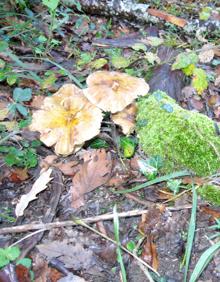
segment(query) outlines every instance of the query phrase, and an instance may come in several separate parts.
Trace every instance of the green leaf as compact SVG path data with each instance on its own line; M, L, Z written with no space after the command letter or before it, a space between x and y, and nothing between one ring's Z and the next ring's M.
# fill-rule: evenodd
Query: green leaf
M19 88L15 88L13 92L13 97L14 101L19 102L21 102L30 101L32 97L32 90L29 88L23 88L25 89Z
M132 47L133 50L138 51L145 51L143 52L147 51L147 48L145 44L141 43L135 43Z
M130 241L126 244L126 248L131 252L133 252L136 246L136 245L134 241Z
M5 41L0 41L0 52L1 52L5 51L8 47L8 43Z
M53 11L56 10L57 7L59 3L59 0L42 0L43 4L49 8L49 9Z
M200 20L204 20L204 21L208 20L211 15L212 8L210 7L204 7L200 13L199 14L199 18Z
M0 68L3 69L4 68L6 63L5 62L4 60L0 59Z
M188 76L191 76L192 75L195 68L195 65L193 64L191 64L186 67L182 69L183 73Z
M167 186L174 194L175 196L178 192L179 194L180 188L180 184L181 186L182 181L178 179L174 180L170 180L167 182Z
M194 237L195 237L196 223L197 202L197 195L196 190L194 185L193 184L192 189L193 194L192 205L191 216L189 226L187 240L185 256L185 263L184 278L184 282L188 281L187 280L187 276L190 262L192 249L193 245Z
M104 140L100 138L97 138L90 143L90 147L94 149L105 148L109 148L109 144Z
M28 115L28 111L26 107L18 103L16 105L16 109L17 109L19 113L25 117Z
M11 261L12 261L19 257L20 253L20 249L17 247L9 247L5 249L5 254L6 252L7 258Z
M122 56L114 56L111 58L111 62L114 68L115 67L117 69L125 68L129 66L130 65L130 61L129 58L126 58Z
M125 137L121 137L120 140L120 146L123 151L123 154L125 158L129 158L133 156L134 154L137 143L134 139L134 138Z
M204 90L208 88L208 83L207 76L204 70L200 68L195 68L193 72L192 86L197 90L198 94L202 94Z
M7 82L10 86L16 83L17 79L17 75L15 74L11 74L13 75L8 76L6 80Z
M16 263L16 265L22 265L26 267L27 268L31 268L32 262L33 261L29 258L25 258L18 260Z
M1 268L7 265L10 261L7 257L5 253L5 250L4 249L0 249L0 268Z
M182 69L187 67L192 64L196 64L198 61L198 55L194 52L183 52L185 53L181 53L177 56L175 61L172 66L172 70Z
M214 256L220 248L220 241L219 241L207 249L201 256L194 269L192 274L191 275L189 282L196 282L203 271Z
M91 63L91 67L94 69L100 69L109 62L104 58L100 58L96 60Z
M147 39L147 43L154 47L156 47L162 44L163 43L163 39L156 37L152 36L148 36Z
M6 146L0 146L0 153L8 153L10 149L10 147Z
M56 81L57 79L56 75L53 73L51 74L42 81L41 85L42 89L46 89L53 85Z

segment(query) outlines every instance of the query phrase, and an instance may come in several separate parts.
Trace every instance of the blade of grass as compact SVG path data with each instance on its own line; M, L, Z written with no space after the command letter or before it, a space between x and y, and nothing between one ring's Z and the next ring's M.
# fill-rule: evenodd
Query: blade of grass
M196 190L194 185L192 185L192 195L193 193L192 202L192 207L191 216L190 220L188 233L187 240L185 258L185 265L184 278L184 282L188 281L187 280L187 276L190 262L191 257L191 253L193 245L194 237L195 237L196 221L197 202L197 195Z
M136 186L130 189L123 190L117 191L113 191L113 193L120 194L128 193L136 191L141 189L144 188L148 187L154 184L161 183L159 182L167 181L171 179L184 176L188 176L192 174L191 173L187 171L179 171L177 172L176 172L159 177L156 178L152 180L146 182L142 184Z
M82 89L83 88L85 88L76 77L71 74L71 72L70 72L59 64L47 58L39 57L28 57L28 59L35 59L45 61L50 63L54 65L65 72L65 73L70 79L71 80L79 87Z
M27 67L25 63L24 63L14 54L10 51L7 51L6 49L5 54L6 55L19 66L29 73L30 73L30 74L34 79L35 80L40 83L42 82L42 79L32 71L28 70L26 70Z
M208 264L220 248L220 241L219 241L207 249L201 256L195 267L191 276L189 282L196 282L199 277Z
M120 247L121 245L119 235L119 219L118 217L116 205L115 205L113 209L113 213L114 217L113 219L114 231L115 240L117 243L116 254L117 252L117 259L120 265L122 277L122 281L125 282L127 282L126 273L125 267L123 262L122 251Z

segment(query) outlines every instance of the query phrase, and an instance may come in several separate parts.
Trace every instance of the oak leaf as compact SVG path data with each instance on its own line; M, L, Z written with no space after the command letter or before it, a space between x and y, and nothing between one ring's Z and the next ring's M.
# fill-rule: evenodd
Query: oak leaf
M103 149L99 150L93 150L86 152L83 156L83 164L79 165L78 170L74 176L72 180L73 185L71 191L72 201L72 205L74 208L78 208L84 204L84 194L90 192L104 184L110 179L112 168L112 163L111 154Z

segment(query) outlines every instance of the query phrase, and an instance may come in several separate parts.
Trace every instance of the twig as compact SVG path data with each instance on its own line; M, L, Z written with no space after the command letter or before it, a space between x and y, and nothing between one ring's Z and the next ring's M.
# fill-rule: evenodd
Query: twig
M67 221L49 223L33 223L16 226L11 227L7 227L0 229L0 234L17 233L28 232L26 231L42 229L49 230L53 228L56 228L68 226L76 226L77 224L71 220ZM105 214L92 217L90 217L80 220L86 223L93 223L104 220L112 220L113 218L113 214L108 213L110 214ZM130 211L118 213L119 218L138 216L144 214L148 212L148 210L132 210ZM189 209L193 206L189 205L184 205L186 206L172 207L167 208L168 210L173 211L177 211L183 209Z

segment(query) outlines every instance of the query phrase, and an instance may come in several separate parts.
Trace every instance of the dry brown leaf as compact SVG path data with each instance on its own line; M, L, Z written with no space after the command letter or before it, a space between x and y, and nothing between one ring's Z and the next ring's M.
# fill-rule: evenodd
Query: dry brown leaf
M48 259L57 258L64 264L66 268L71 268L75 270L76 271L83 269L87 269L94 265L94 260L93 253L91 250L84 248L84 246L80 243L72 244L70 243L66 240L62 241L54 241L43 244L37 245L37 247L40 253L44 254Z
M157 252L156 248L156 244L153 241L153 240L152 236L147 236L147 238L144 243L143 246L143 251L141 255L141 258L147 263L153 267L153 269L157 270L159 265Z
M38 95L40 96L34 96L30 104L31 107L35 109L40 109L42 105L45 98L46 97L42 96Z
M209 63L213 59L215 54L214 52L215 46L213 44L209 43L204 45L203 46L199 54L199 59L201 63Z
M142 96L148 93L149 87L145 80L141 78L136 78L124 73L116 72L98 71L93 73L88 76L87 81L88 88L83 90L84 94L90 101L92 103L101 109L108 112L115 113L123 110L127 106L133 102L138 96Z
M54 155L49 155L43 159L40 164L40 167L45 170L46 170L51 166L53 166L55 162L58 158L58 156Z
M27 170L28 169L14 168L11 172L10 176L9 177L9 178L12 182L19 183L29 178L29 176Z
M72 198L72 205L74 208L78 208L84 204L84 194L92 191L102 185L106 183L109 179L111 175L112 167L112 163L111 154L103 149L99 150L92 150L84 154L83 159L83 163L78 167L79 169L74 176L72 180L73 185L71 190Z
M65 163L61 162L60 162L56 164L54 164L55 167L61 170L64 175L69 176L73 176L76 172L78 170L77 166L79 162L77 161L70 161Z
M126 135L130 134L134 131L135 125L135 120L137 111L137 107L135 103L133 103L125 108L124 110L118 113L112 115L112 119L116 124L121 126L122 128L122 132Z
M187 24L187 21L185 19L181 18L179 18L170 14L166 13L166 12L151 8L150 8L146 11L151 15L157 17L173 24L178 26L183 27Z
M214 86L220 87L220 75L218 75L215 80L214 84L216 85Z
M36 111L33 115L32 123L30 126L30 130L40 132L40 140L48 146L52 146L55 145L55 154L68 155L75 152L80 149L84 142L94 137L99 133L102 119L103 118L101 110L93 105L88 100L83 94L82 90L72 84L66 84L56 93L50 97L46 97L40 110Z
M31 191L26 194L21 196L21 197L15 209L15 213L17 217L22 216L29 203L34 200L38 198L37 197L36 195L47 188L47 184L51 181L52 178L50 176L52 172L52 170L50 167L47 171L43 172L35 182L33 185Z

